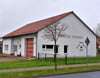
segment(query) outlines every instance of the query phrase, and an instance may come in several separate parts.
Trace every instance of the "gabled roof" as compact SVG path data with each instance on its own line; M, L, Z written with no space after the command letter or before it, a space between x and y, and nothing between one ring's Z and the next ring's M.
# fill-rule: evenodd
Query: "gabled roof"
M70 12L69 12L59 15L55 16L42 20L28 24L12 32L8 34L3 36L3 38L15 37L18 36L31 34L35 33L50 25L59 20L65 17L66 16L68 16L70 14L74 14L86 27L97 37L98 37L85 23L72 11Z
M52 17L42 20L32 23L26 25L8 34L3 36L3 38L11 37L18 36L22 35L29 34L37 32L46 27L57 21L66 16L74 12L71 12L73 11L69 12L59 15Z

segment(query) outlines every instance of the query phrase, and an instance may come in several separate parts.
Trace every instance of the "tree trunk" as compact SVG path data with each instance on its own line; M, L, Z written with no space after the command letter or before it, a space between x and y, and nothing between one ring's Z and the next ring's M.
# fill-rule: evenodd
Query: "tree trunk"
M55 66L55 70L57 70L57 64L56 53L57 53L56 50L56 45L57 47L56 42L55 40L54 51L54 60Z

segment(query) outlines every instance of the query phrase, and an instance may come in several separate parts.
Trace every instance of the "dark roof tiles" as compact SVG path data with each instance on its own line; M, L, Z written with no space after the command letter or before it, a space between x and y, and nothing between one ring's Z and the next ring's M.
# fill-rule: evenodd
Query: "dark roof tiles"
M26 34L33 33L37 32L46 27L57 21L66 16L74 12L71 12L73 11L69 12L56 16L52 17L42 20L32 23L26 25L8 34L3 36L3 38L17 36Z

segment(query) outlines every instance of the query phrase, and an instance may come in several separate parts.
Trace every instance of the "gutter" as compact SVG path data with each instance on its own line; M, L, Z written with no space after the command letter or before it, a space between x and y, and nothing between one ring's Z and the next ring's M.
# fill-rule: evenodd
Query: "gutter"
M12 36L6 37L2 37L3 39L8 38L10 38L22 36L35 34L35 32L32 33L24 34Z

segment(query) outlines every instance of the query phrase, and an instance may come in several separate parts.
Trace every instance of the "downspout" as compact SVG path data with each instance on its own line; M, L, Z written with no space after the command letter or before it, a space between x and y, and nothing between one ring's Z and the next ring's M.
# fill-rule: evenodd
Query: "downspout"
M38 57L37 47L38 45L38 31L36 34L36 60Z

